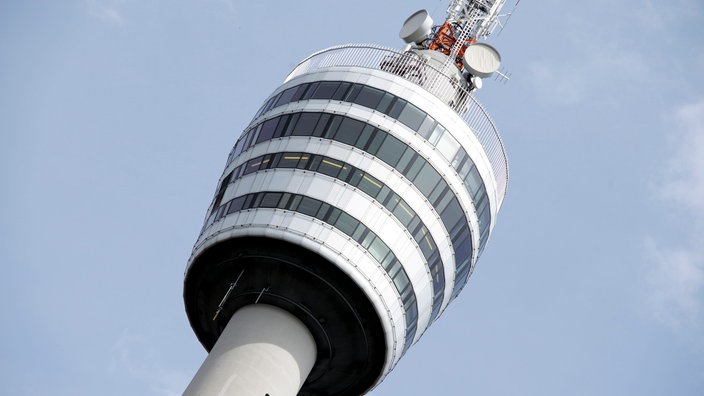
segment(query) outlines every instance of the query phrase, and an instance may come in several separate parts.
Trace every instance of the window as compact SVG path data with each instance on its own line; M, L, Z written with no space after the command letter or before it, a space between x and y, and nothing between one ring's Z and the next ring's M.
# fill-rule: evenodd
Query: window
M319 114L306 112L307 113L300 113L298 120L291 132L291 135L298 136L309 136L314 129L319 119Z
M273 107L288 103L292 100L291 99L299 87L292 87L280 93L275 105Z
M444 133L436 145L436 147L438 150L449 163L452 160L460 146L458 142L448 133Z
M358 184L358 187L368 195L372 197L375 197L381 189L382 185L380 181L372 176L368 174L364 174Z
M347 92L352 84L347 82L341 82L332 97L333 100L342 100L345 96Z
M425 162L420 170L418 174L413 180L414 183L424 196L428 197L436 186L440 183L442 179L437 171L427 162Z
M321 202L315 199L308 197L304 196L301 201L296 211L314 217L318 210L321 204Z
M396 138L390 135L388 135L381 146L378 151L375 155L390 165L394 166L398 163L400 158L407 146L402 142Z
M356 98L354 102L357 104L364 106L371 109L376 109L381 100L385 93L384 91L374 88L367 86L363 86L363 87Z
M352 236L352 235L359 224L359 221L355 219L351 216L344 212L341 212L339 217L337 221L333 225L348 236Z
M362 130L366 124L360 121L351 118L345 117L340 124L335 135L335 140L349 145L354 145L358 138ZM330 129L334 129L334 125L333 127Z
M294 94L291 99L291 102L299 101L301 99L308 88L310 84L302 84L298 86L298 88Z
M414 212L408 207L405 201L398 197L396 199L396 203L392 211L396 217L400 220L401 223L407 226L415 216Z
M426 118L426 114L415 106L409 103L404 107L401 113L398 117L398 120L410 128L415 131L419 130L421 125Z
M317 170L319 172L336 178L340 171L343 167L343 163L326 157L322 159L320 165Z
M265 193L260 204L261 207L266 208L276 208L282 196L282 193Z
M263 123L258 137L256 143L259 143L271 139L275 131L277 125L279 121L279 117L270 119Z
M312 95L311 99L330 99L333 95L337 89L339 84L338 82L330 81L323 81L325 82L320 82L316 90Z
M416 131L427 140L429 139L430 135L435 128L437 123L436 122L432 117L428 116L427 115L424 120L420 127Z

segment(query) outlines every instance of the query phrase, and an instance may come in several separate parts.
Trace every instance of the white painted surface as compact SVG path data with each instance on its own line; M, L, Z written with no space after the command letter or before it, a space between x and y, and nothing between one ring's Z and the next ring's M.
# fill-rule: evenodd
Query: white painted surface
M183 396L266 396L295 396L303 384L316 360L316 348L314 340L306 326L291 314L279 308L263 304L256 304L243 307L235 313L206 359L185 391Z

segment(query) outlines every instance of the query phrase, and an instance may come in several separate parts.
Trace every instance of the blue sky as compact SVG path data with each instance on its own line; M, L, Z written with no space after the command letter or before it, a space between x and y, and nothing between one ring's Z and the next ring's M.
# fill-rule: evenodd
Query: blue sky
M0 308L0 395L180 395L206 355L189 328L181 298L183 270L231 146L261 103L297 63L312 52L340 43L375 43L400 49L399 28L409 14L425 7L437 21L444 17L445 0L250 2L218 0L71 0L3 2L0 6L0 197ZM704 386L704 82L704 5L698 0L639 0L575 2L523 0L504 32L488 41L499 49L512 78L506 85L488 80L477 94L499 126L508 150L511 174L507 197L488 246L465 290L372 395L448 394L505 395L700 395Z

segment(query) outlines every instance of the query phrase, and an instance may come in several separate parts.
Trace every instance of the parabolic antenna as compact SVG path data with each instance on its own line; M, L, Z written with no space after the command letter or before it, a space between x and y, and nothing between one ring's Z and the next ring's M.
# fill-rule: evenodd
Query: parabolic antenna
M419 10L410 16L404 23L399 35L406 43L416 43L424 40L427 36L430 33L433 21L426 10Z
M463 58L463 65L472 75L484 78L490 77L493 73L497 71L500 65L501 59L500 55L494 47L484 43L475 43L466 48Z

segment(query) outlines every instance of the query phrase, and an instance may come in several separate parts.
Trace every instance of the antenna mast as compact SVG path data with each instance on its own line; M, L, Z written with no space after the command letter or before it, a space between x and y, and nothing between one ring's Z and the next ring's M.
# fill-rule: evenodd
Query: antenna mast
M433 26L432 20L425 10L418 11L406 20L399 36L410 45L406 49L418 54L444 75L458 81L463 80L468 84L467 88L472 91L481 87L481 79L489 77L495 73L503 79L508 79L508 75L498 71L501 60L500 54L490 45L477 42L491 35L497 26L503 27L500 18L510 16L512 12L501 14L501 10L507 0L451 0L447 10L446 20L441 24ZM424 85L435 86L441 76L437 75ZM520 0L516 0L515 8Z
M463 55L468 46L477 42L477 40L485 38L492 34L499 21L500 11L506 0L453 0L448 7L446 21L437 28L427 49L443 52L461 68Z

